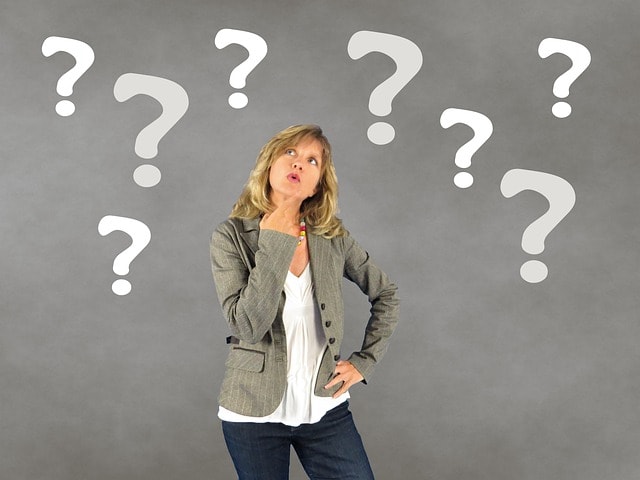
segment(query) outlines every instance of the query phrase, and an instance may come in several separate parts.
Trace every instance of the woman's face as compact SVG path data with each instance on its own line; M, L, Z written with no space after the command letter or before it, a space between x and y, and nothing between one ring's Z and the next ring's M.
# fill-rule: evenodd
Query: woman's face
M277 207L285 200L294 196L298 196L303 200L315 194L321 177L323 148L319 141L310 137L300 141L297 145L286 148L283 154L278 157L270 167L269 182L271 187L270 200Z

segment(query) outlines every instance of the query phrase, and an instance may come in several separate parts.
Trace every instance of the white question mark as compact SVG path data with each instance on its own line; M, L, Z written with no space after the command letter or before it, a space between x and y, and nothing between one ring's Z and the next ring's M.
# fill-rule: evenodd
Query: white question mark
M441 113L440 122L442 127L447 129L456 124L461 123L470 126L474 133L474 137L464 145L457 150L455 157L455 164L461 168L468 168L471 164L471 158L477 151L491 136L493 132L493 125L490 119L484 115L475 111L453 108L448 108ZM474 180L472 175L467 172L459 172L454 177L454 184L460 188L467 188L472 185Z
M575 204L576 197L575 192L570 183L560 177L547 173L521 169L512 169L504 174L500 187L502 193L506 198L510 198L524 190L531 190L543 195L549 201L549 209L545 214L529 225L522 235L522 249L530 254L541 254L544 250L546 237L562 220L571 210ZM548 274L548 268L543 262L532 260L524 263L521 268L520 273L522 278L529 283L538 283L544 280Z
M70 54L75 58L76 62L75 66L59 78L56 89L59 95L67 97L73 93L73 86L82 75L90 68L94 61L95 57L93 49L87 44L81 41L69 38L54 36L50 36L43 41L42 48L42 52L44 56L49 57L58 52L63 51ZM57 103L55 108L58 115L66 117L72 115L75 111L75 105L70 100L62 100Z
M423 62L422 52L416 44L405 38L390 34L370 31L357 31L349 40L347 50L350 57L355 60L359 59L372 52L380 52L392 58L396 64L396 72L381 84L374 89L370 96L369 109L372 114L379 116L388 116L392 110L392 102L395 97L411 80L419 71ZM386 145L394 139L395 133L394 127L385 122L376 122L369 127L367 134L370 141L377 145Z
M144 94L150 96L159 102L163 109L162 114L153 122L139 132L135 144L135 153L140 157L146 159L154 158L158 152L158 143L169 130L180 120L187 110L189 105L189 98L183 87L172 81L164 78L134 73L127 73L120 76L114 84L114 96L119 102L123 102L139 94ZM161 176L160 170L155 166L146 164L138 167L133 174L134 181L141 187L153 187L159 183Z
M230 75L230 85L235 88L244 88L246 85L246 78L265 57L269 48L263 38L254 33L246 31L231 29L222 29L216 33L214 42L217 49L222 49L231 44L238 44L246 48L249 54L248 58L234 69ZM236 92L229 97L228 101L230 106L236 109L244 108L248 103L248 98L244 93Z
M119 275L128 275L130 264L149 243L151 238L151 233L148 227L143 223L135 219L119 216L107 215L100 220L98 226L98 231L101 236L105 236L115 231L123 231L133 238L130 246L119 254L114 260L113 265L113 272ZM112 291L118 295L127 295L131 290L131 283L124 279L118 279L112 285Z
M555 80L553 92L556 97L565 98L569 96L569 89L572 84L587 68L591 61L591 55L589 50L582 44L572 41L554 38L546 38L539 43L538 52L539 56L544 59L553 54L557 53L561 53L569 57L572 61L572 67ZM558 102L553 105L552 110L553 114L558 118L565 118L569 116L572 110L570 105L565 102Z

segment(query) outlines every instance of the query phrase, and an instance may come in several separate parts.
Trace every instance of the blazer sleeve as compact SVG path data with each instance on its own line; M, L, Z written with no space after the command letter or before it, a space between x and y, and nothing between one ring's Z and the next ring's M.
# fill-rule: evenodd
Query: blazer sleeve
M352 354L349 360L364 377L364 384L368 381L373 372L375 366L384 355L388 347L389 340L398 323L399 305L399 300L397 296L397 286L391 282L385 273L373 263L369 255L351 236L344 236L345 259L344 276L357 285L363 293L367 296L371 306L369 319L366 328L361 350Z
M297 238L274 230L260 230L257 250L255 254L255 264L252 268L247 261L248 247L241 239L238 233L229 222L223 222L212 234L210 248L212 271L219 301L226 319L234 336L251 344L258 343L271 327L276 317L287 272L297 244Z

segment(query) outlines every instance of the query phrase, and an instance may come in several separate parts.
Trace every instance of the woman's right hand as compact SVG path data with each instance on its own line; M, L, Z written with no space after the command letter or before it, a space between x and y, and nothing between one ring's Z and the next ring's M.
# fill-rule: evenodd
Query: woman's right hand
M260 222L260 229L274 230L294 236L298 237L300 230L300 207L306 196L293 196L282 202L274 211L264 215Z

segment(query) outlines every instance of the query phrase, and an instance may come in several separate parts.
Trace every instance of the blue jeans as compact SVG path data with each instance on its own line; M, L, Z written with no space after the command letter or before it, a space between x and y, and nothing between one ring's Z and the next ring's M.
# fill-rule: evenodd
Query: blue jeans
M355 426L346 401L325 414L321 420L314 424L303 424L297 427L292 427L279 423L239 423L222 421L222 428L226 444L233 461L239 480L287 480L289 476L290 448L293 446L307 475L313 480L370 480L374 478L361 438Z

